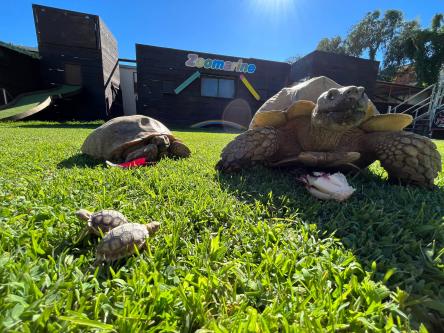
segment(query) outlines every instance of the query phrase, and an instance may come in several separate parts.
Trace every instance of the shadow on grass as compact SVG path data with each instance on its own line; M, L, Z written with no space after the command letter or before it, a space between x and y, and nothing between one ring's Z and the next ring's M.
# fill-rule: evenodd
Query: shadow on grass
M432 191L415 187L391 185L369 171L354 176L348 176L349 183L357 190L350 199L342 203L317 200L308 193L292 173L258 167L253 170L228 175L220 174L218 179L222 186L242 201L252 204L262 204L266 211L264 218L290 218L317 225L320 235L328 236L334 233L346 249L351 249L359 261L367 271L372 271L372 263L376 262L377 268L373 278L383 280L386 272L394 268L394 273L386 283L393 292L399 287L411 295L404 304L407 312L411 312L414 326L421 321L433 332L444 332L444 261L442 250L444 243L444 188L438 188Z
M64 122L54 121L28 120L22 120L18 122L11 121L3 122L6 125L11 125L3 127L26 128L52 128L56 129L58 128L75 129L94 129L100 126L107 121L68 121ZM199 128L194 128L182 126L169 126L170 131L175 131L189 133L199 133L222 134L239 134L245 131L230 127L215 126L211 126Z
M173 127L169 129L174 132L177 131L177 132L192 133L199 133L220 134L239 134L245 131L234 129L229 128L225 129L220 127L198 128L180 127L174 128L176 127Z
M80 168L92 168L101 165L104 167L106 166L102 161L94 159L84 154L78 154L71 156L64 160L59 163L58 162L57 168L65 168L70 169L75 167Z
M12 127L21 128L38 128L59 129L94 129L100 126L102 124L100 123L41 123L43 124L35 123L21 123L14 126Z

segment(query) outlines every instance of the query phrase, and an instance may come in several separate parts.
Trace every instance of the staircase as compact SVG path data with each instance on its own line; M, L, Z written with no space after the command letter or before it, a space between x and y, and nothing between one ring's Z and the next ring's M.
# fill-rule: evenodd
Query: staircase
M413 122L407 129L419 134L427 136L431 136L434 123L436 116L440 111L444 112L444 77L441 77L438 83L431 85L399 104L393 108L389 108L387 113L401 113L413 115ZM427 97L417 102L417 97L422 95L427 92L428 97Z

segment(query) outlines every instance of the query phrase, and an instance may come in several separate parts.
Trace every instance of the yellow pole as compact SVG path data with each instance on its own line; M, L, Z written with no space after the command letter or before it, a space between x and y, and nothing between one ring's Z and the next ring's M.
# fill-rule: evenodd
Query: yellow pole
M243 74L241 74L240 77L241 80L246 87L252 95L253 95L256 100L260 100L260 96L251 84Z

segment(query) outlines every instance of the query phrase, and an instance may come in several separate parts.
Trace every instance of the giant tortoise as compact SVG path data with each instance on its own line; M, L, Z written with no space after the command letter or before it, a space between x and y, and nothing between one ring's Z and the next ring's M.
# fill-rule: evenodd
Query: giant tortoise
M318 77L288 88L284 88L264 104L254 116L247 131L239 135L223 149L220 160L216 166L220 171L229 172L251 167L257 163L272 167L291 166L340 170L352 167L365 168L373 162L379 160L391 179L396 179L402 182L430 187L441 168L441 157L434 143L429 138L402 130L412 122L412 116L401 114L380 114L365 93L363 87L349 86L343 87L327 77Z
M177 157L186 157L190 156L190 151L188 147L175 137L167 127L159 121L150 117L141 115L132 115L113 118L94 130L86 139L81 148L82 152L95 158L108 160L117 163L130 161L140 157L145 157L149 163L157 161L164 156Z

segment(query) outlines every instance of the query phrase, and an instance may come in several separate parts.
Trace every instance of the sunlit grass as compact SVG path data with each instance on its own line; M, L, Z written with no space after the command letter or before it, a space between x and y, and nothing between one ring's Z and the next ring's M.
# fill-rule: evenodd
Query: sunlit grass
M234 134L180 131L176 133L192 148L193 156L186 160L163 160L157 166L128 170L109 168L78 153L84 139L97 124L59 124L24 122L0 124L0 331L23 332L113 331L202 332L334 332L406 331L419 328L421 321L435 331L442 327L444 291L443 253L444 201L442 173L436 191L389 185L382 180L385 172L377 166L350 181L357 192L346 203L320 202L310 197L291 175L261 168L231 176L220 176L213 170L221 150ZM78 244L73 241L85 225L73 213L79 208L94 210L113 208L120 210L132 221L145 223L153 219L162 222L161 232L149 242L147 251L123 261L96 269L92 266L97 239L90 237Z

